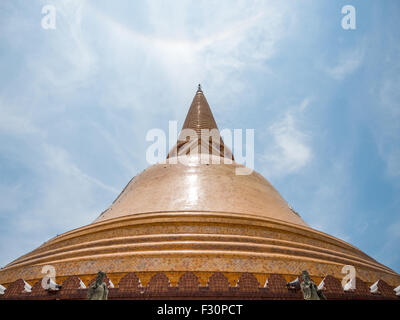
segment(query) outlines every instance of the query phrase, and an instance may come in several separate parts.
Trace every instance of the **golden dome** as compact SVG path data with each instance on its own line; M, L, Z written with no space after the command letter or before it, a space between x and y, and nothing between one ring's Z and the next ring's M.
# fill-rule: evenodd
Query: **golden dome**
M150 167L130 181L123 191L114 202L96 221L97 222L134 214L161 212L183 212L187 211L198 212L220 212L250 215L276 219L303 226L307 226L305 222L291 209L285 201L269 182L259 174L254 171L249 175L235 175L236 167L244 167L234 162L225 165L222 160L220 164L202 164L199 155L189 156L187 164L183 164L170 157L165 164L157 164Z
M289 281L297 277L303 270L307 270L315 281L321 280L328 275L341 279L343 265L353 265L356 269L358 278L370 285L380 279L393 286L400 284L400 275L379 263L355 247L341 240L311 228L290 208L286 202L267 180L254 171L248 175L236 175L236 169L244 167L236 162L213 164L212 160L232 160L232 156L221 140L213 141L210 148L196 148L197 152L188 154L186 146L192 142L180 134L177 145L170 153L166 163L153 165L132 179L109 208L98 217L94 223L65 233L48 241L38 248L14 261L0 271L0 284L7 285L21 278L33 284L42 278L42 267L49 264L55 267L58 281L62 281L71 276L79 276L86 284L101 269L116 284L128 273L134 272L144 286L157 272L163 272L175 286L184 272L194 272L203 286L207 285L209 277L217 272L223 273L233 287L242 273L252 273L263 287L270 275L279 274ZM198 133L203 129L217 129L216 123L203 93L199 88L194 98L183 129L192 129ZM211 160L208 164L200 161L205 154ZM179 162L179 156L186 156L187 164Z

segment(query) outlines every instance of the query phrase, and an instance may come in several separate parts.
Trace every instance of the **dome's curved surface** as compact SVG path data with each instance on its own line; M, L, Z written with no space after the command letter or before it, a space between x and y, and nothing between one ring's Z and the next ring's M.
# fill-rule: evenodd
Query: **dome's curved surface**
M96 221L102 221L127 215L133 214L157 212L173 212L188 211L242 213L281 220L299 225L306 226L305 222L290 208L286 202L269 182L255 171L248 175L236 175L236 169L244 166L235 163L225 164L221 157L221 164L202 164L199 156L191 156L185 165L173 158L169 158L165 164L158 164L150 167L137 176L133 178L114 202Z

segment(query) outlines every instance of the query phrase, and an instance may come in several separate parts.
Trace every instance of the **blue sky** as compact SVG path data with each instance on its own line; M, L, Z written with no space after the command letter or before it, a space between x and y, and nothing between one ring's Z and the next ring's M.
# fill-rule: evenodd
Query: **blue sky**
M255 132L255 169L266 177L310 226L350 242L381 262L400 272L400 123L400 1L371 1L186 1L42 1L8 0L0 2L0 266L4 265L56 235L92 222L115 198L130 179L146 168L147 131L153 128L168 129L168 120L177 120L181 126L198 84L202 86L220 128L253 128ZM47 4L55 5L57 11L56 30L46 30L41 27L41 8ZM341 7L349 4L356 7L356 30L343 30Z

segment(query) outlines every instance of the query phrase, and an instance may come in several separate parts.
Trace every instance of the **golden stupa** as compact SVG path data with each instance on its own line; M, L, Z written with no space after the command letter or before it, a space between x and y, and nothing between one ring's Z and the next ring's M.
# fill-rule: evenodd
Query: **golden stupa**
M367 288L378 281L382 291L389 292L399 285L400 275L344 241L309 227L264 177L254 171L248 175L236 175L236 169L244 167L234 161L231 151L225 147L222 140L212 142L210 147L197 149L197 153L189 153L187 137L180 135L177 144L170 153L166 162L149 167L130 181L110 207L91 224L65 233L46 242L36 249L12 262L0 270L0 282L15 298L22 288L24 298L40 290L26 289L26 285L36 288L43 277L42 268L49 264L57 270L55 280L58 284L79 283L68 279L79 279L81 288L87 286L100 270L104 271L115 289L126 287L128 278L134 282L130 297L135 297L156 283L162 283L165 278L167 288L176 288L194 281L199 287L208 288L220 282L222 289L224 282L231 288L244 287L253 280L258 287L273 291L277 276L281 284L294 280L306 269L316 284L333 279L337 282L344 277L342 266L350 265L355 267L358 283L362 283ZM182 129L191 129L198 133L203 129L218 129L210 108L200 86L195 95ZM213 158L230 159L232 163L205 164L199 159L205 155ZM183 154L187 156L188 163L182 165L176 158ZM285 298L287 289L283 287L276 291Z

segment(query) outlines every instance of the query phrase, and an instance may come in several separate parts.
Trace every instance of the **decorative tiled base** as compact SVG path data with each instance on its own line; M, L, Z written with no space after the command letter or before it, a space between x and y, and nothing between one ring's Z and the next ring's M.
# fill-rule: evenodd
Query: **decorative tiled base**
M141 279L134 273L129 273L123 276L116 288L109 288L109 299L202 299L206 300L225 299L279 299L302 300L301 291L288 289L286 285L286 281L281 275L275 274L269 275L265 285L260 284L255 276L250 273L242 273L237 280L237 285L233 287L229 285L228 276L222 273L215 273L210 276L206 286L201 286L197 274L190 272L180 275L177 286L172 286L169 278L163 273L157 273L152 276L145 286L141 286ZM9 285L1 299L19 299L42 300L67 299L71 300L80 299L86 299L87 289L81 289L80 280L76 275L66 279L62 284L62 288L57 291L47 291L42 288L40 280L34 284L31 292L24 292L24 282L21 278ZM357 299L380 300L396 300L400 301L400 297L396 296L392 287L382 280L378 282L379 292L371 293L365 283L357 278L355 291L345 292L342 288L338 279L328 275L324 280L324 295L329 299L353 300ZM95 274L89 282L90 284L95 278ZM108 275L107 280L113 276Z

